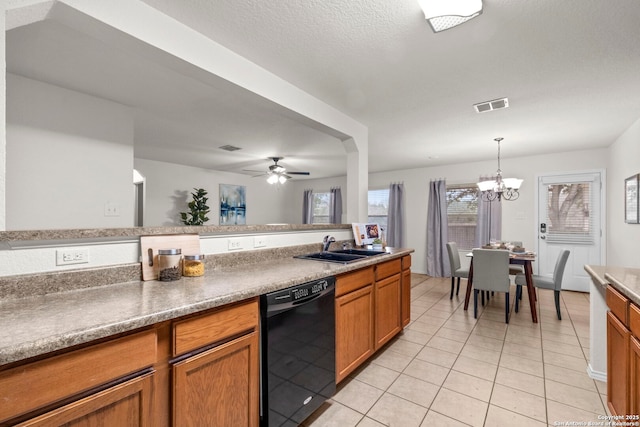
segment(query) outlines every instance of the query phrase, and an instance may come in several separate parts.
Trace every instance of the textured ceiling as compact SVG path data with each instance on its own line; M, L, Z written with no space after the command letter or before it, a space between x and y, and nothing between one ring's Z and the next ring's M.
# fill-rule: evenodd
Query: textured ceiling
M369 169L373 172L496 158L495 137L504 137L502 156L510 157L608 146L640 116L640 0L548 0L526 1L484 0L484 14L458 27L434 35L415 0L279 0L145 0L143 1L369 126ZM224 87L210 87L145 62L46 21L7 32L7 70L106 97L137 108L135 155L239 172L245 168L255 169L267 156L283 156L292 170L311 170L311 178L346 174L344 152L339 140L286 117L266 103L226 92ZM508 96L510 108L482 114L475 113L472 104ZM230 154L216 148L227 143L244 149ZM49 53L57 44L66 46L54 56Z
M276 1L254 0L144 0L149 4L357 119L370 128L370 170L377 171L495 157L494 137L504 136L504 157L609 146L640 114L640 2L636 0L545 0L527 1L485 0L483 15L455 28L435 35L429 28L416 0L298 0ZM473 113L472 104L508 96L511 108L484 114Z

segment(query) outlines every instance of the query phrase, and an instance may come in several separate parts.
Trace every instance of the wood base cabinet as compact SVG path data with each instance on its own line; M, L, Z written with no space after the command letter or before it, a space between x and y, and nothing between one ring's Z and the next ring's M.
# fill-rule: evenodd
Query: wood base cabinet
M629 403L629 414L636 415L640 415L640 308L634 304L630 304L629 311L629 322L631 334L630 344L629 363L630 374L629 379L630 380L629 387L630 398Z
M629 380L629 366L630 334L628 329L609 311L607 314L607 401L610 412L614 415L623 415L628 414Z
M410 255L403 258L384 262L377 265L341 275L336 278L336 300L335 304L336 328L336 382L340 382L401 331L404 325L410 322Z
M152 380L153 374L150 373L130 380L107 389L17 425L21 427L44 427L68 425L73 426L129 426L133 427L142 426L152 426L150 408L151 408Z
M0 371L0 425L13 425L23 421L25 425L62 425L68 423L79 426L101 425L100 420L127 420L131 422L120 425L149 425L152 408L151 398L153 371L152 367L157 359L157 335L155 330L148 330L65 353ZM118 425L118 423L106 423L105 425Z
M336 303L335 307L336 325L336 382L339 382L345 378L373 354L375 350L374 337L374 312L375 308L374 301L374 276L373 267L336 277Z
M27 363L0 367L0 425L41 426L144 426L151 427L186 426L218 426L259 427L259 310L257 297L175 320L159 323L145 330L87 345L81 348Z
M401 297L401 276L399 273L376 282L375 287L375 299L376 303L375 316L376 321L375 336L375 350L379 349L401 331L402 327L401 322Z
M410 323L411 317L410 309L411 301L411 256L407 255L402 258L402 269L401 302L401 317L402 327L406 327Z
M222 426L259 427L259 308L257 298L247 302L228 306L212 312L174 323L173 329L174 343L174 353L179 357L172 365L173 427L192 426Z
M257 426L257 418L259 403L259 370L255 362L258 358L258 331L251 333L174 364L173 369L174 394L173 403L174 426Z
M376 340L375 345L376 350L379 349L402 330L401 315L401 276L402 269L401 258L389 261L375 265L375 304L376 308L375 313L376 325L375 336Z

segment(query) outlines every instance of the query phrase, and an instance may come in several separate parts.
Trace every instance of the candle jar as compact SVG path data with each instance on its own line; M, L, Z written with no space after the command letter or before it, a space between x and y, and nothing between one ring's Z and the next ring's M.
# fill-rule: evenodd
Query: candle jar
M185 255L183 262L183 276L188 277L196 277L203 276L205 271L204 260L204 255L198 254L200 255Z
M163 281L172 281L180 279L182 271L181 270L181 249L160 249L158 252L158 280Z

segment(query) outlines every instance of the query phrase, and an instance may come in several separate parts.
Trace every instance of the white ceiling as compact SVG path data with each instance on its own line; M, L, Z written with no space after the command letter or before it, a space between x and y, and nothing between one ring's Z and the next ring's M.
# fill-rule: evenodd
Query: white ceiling
M608 146L640 116L640 0L543 0L529 1L485 0L482 15L458 27L434 35L415 0L212 0L143 0L152 6L369 126L369 171L374 172L496 158L495 137L503 137L502 154L503 158ZM310 170L312 178L345 174L344 151L339 139L303 125L263 101L227 93L224 87L212 87L169 71L155 68L143 58L133 58L46 21L7 32L7 70L99 95L137 108L135 156L239 172L268 166L267 156L283 156L290 170ZM508 96L510 108L482 114L475 113L472 104ZM74 46L54 56L46 52L63 42ZM244 149L230 154L216 147L229 143Z

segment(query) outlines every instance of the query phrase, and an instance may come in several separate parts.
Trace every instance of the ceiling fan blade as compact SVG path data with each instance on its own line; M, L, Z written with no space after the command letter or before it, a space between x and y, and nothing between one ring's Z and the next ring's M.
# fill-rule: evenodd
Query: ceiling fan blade
M290 175L310 175L310 172L299 172L287 171L286 173Z

